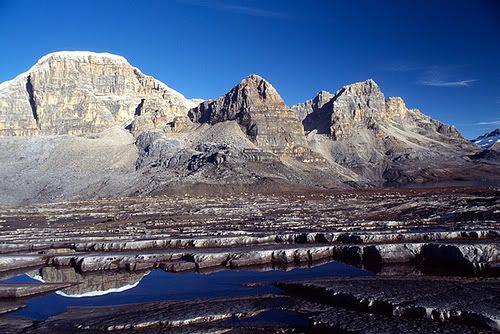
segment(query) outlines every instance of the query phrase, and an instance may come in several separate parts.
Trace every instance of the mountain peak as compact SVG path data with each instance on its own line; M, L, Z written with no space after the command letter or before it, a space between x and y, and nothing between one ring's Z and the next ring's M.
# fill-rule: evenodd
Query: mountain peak
M48 54L38 60L30 69L11 80L0 84L0 135L42 135L65 134L82 135L99 132L113 126L128 126L134 123L131 128L134 132L139 129L155 129L172 120L177 116L185 115L196 104L158 80L150 76L145 75L138 69L130 65L125 58L108 53L98 53L86 51L61 51Z
M239 101L249 107L254 107L265 104L279 105L281 107L285 107L285 103L275 88L266 80L260 76L255 74L251 74L231 89L225 96L230 98L233 102Z
M368 79L368 80L357 82L344 86L342 90L347 91L353 95L359 96L362 95L369 95L374 93L376 94L381 93L381 90L378 84L372 79Z
M474 143L482 147L483 148L490 148L494 146L497 142L500 142L500 128L498 128L490 132L480 136L473 140Z
M254 81L264 81L268 82L264 78L257 74L252 74L248 75L244 80L243 78L243 81L247 80Z
M52 61L66 61L94 63L98 62L108 64L112 63L132 67L128 61L122 56L104 52L101 53L89 51L56 51L47 54L38 59L37 62L26 71L18 75L13 79L6 81L0 83L0 89L6 88L16 80L24 80L33 72L42 67L46 64ZM137 68L133 67L135 70L139 71Z
M285 154L295 155L295 146L305 146L306 144L302 125L296 114L286 105L281 97L273 86L260 76L252 74L241 81L226 94L213 101L207 101L189 111L189 117L193 122L214 124L227 121L237 121L250 139L259 147L278 154Z
M50 60L55 59L67 59L84 61L88 60L92 58L99 59L105 59L110 60L116 62L129 64L127 60L122 56L104 52L101 53L89 51L57 51L48 54L42 57L38 60L36 64L38 65Z

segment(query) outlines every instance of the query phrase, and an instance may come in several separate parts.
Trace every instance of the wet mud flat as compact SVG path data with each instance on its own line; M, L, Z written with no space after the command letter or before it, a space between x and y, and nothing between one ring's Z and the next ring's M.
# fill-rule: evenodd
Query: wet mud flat
M246 193L223 196L191 195L138 197L62 203L0 210L0 314L0 329L14 333L88 333L110 331L142 333L302 332L375 333L436 332L440 333L491 332L500 330L499 272L500 196L499 190L484 188L438 188L394 190L264 195ZM62 307L37 318L33 310L56 300L53 296L85 300L79 303L61 302ZM160 287L171 284L156 278L160 273L179 277L177 291L163 292ZM204 277L208 280L200 286L195 277Z

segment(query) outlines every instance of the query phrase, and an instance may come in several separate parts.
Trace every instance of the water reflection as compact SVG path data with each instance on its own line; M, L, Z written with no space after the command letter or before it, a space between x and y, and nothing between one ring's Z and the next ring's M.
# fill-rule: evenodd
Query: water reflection
M79 285L64 289L58 292L36 297L25 302L28 307L9 314L18 317L26 317L36 320L43 320L49 317L63 312L67 307L90 306L102 306L139 303L167 300L186 300L198 298L225 297L263 294L272 293L281 294L281 290L271 285L262 285L244 284L252 282L270 282L288 280L311 279L329 276L356 276L373 275L373 273L345 264L337 262L330 262L314 267L289 267L285 270L279 270L275 267L247 268L243 270L235 270L221 269L201 274L196 272L180 273L171 273L160 270L154 270L150 272L136 273L103 271L92 273L80 274L69 268L62 269L46 268L30 272L29 275L18 276L7 280L13 282L41 280L49 282L82 282Z
M93 273L83 274L77 272L72 268L57 269L53 267L46 267L26 274L39 282L58 283L62 282L67 283L78 283L78 284L55 292L64 297L76 298L102 296L111 293L123 292L137 286L144 277L150 273L150 271L142 272L133 272L131 273L123 271L116 272L114 271L106 271Z

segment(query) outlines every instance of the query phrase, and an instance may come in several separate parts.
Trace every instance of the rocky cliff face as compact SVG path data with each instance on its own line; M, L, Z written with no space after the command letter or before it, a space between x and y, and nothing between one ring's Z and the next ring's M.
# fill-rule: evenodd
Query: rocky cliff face
M357 128L367 126L373 128L375 125L376 119L380 117L385 110L385 99L377 84L372 80L370 80L346 86L336 93L335 97L328 104L323 107L331 111L330 122L330 135L335 139L339 139L348 137L354 134Z
M134 132L163 127L177 116L186 115L188 109L195 106L195 102L186 99L180 94L152 77L144 75L137 69L131 66L123 57L102 53L80 52L56 52L43 57L28 71L11 80L0 85L0 135L38 135L67 134L78 135L98 132L116 125L127 126Z
M372 80L347 85L330 96L330 100L319 104L310 104L312 111L308 112L304 122L310 146L317 151L321 152L331 160L352 170L376 184L380 182L423 183L443 178L442 173L443 166L449 169L451 164L457 169L464 168L469 163L463 156L475 150L453 126L444 124L425 115L417 109L408 109L403 99L398 97L385 98L379 86ZM464 173L454 171L457 176ZM318 96L313 101L322 99Z
M425 135L434 136L441 134L447 137L462 139L461 135L453 126L444 124L423 114L417 109L408 110L403 99L399 97L391 97L386 99L380 88L372 79L345 86L334 94L321 92L313 99L305 103L291 107L299 113L307 105L307 115L303 120L305 127L307 131L316 130L320 133L329 134L335 141L344 138L349 138L355 134L358 129L370 129L375 133L380 132L380 126L386 123L399 124L410 124L420 128L419 131Z
M286 153L293 154L298 148L306 146L303 127L296 114L288 108L273 86L258 75L252 75L243 80L226 94L213 101L204 102L189 112L189 116L194 122L214 124L221 122L235 120L242 126L250 139L259 147L278 154Z

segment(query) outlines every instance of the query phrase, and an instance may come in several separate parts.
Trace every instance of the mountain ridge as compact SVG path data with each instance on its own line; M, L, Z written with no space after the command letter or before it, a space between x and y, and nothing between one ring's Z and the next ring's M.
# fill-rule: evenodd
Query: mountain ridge
M471 141L476 144L483 148L487 149L493 147L496 143L500 142L500 128L498 128L492 131L491 131L479 136Z
M0 155L0 178L17 181L0 183L0 204L107 196L164 193L203 188L266 191L273 189L339 189L357 187L403 186L414 184L484 183L499 182L495 171L499 163L491 154L478 155L481 149L463 138L454 127L437 121L415 109L409 109L401 97L386 98L377 83L372 79L347 85L333 93L322 91L304 103L288 107L272 84L258 75L252 74L240 81L225 94L215 99L190 100L153 77L145 75L121 56L88 52L60 52L46 55L28 71L0 85L0 149L7 153Z

